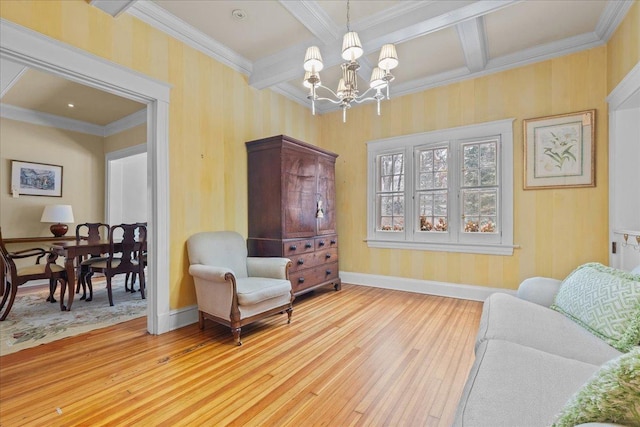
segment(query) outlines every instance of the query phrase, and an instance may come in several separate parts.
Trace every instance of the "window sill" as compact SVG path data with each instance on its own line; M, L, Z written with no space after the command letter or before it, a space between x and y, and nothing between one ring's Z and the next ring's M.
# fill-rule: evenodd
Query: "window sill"
M366 240L368 247L373 248L401 249L443 252L468 253L508 256L513 255L513 250L519 246L500 244L485 244L451 243L434 243L418 242L396 241L384 240L368 239Z

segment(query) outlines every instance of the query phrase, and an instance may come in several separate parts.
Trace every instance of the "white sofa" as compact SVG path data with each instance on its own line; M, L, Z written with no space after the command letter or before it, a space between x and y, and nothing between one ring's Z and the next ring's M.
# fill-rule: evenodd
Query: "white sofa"
M454 426L476 427L521 426L550 426L569 399L604 363L623 354L561 313L549 308L562 282L554 279L536 277L526 280L520 285L516 296L496 292L485 301L475 347L476 357L457 408Z

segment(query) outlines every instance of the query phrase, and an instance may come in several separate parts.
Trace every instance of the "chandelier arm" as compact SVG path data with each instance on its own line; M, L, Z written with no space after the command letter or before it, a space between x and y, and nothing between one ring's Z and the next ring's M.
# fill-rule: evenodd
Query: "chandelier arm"
M377 90L375 89L370 87L364 92L360 95L355 98L354 101L357 103L361 103L365 101L371 100L375 100L376 98L377 97L373 96L366 97L366 94L373 90Z
M316 85L317 88L322 88L330 92L336 99L340 99L340 98L333 90L328 87L325 86L321 84ZM316 99L320 99L322 98L318 98ZM327 98L323 98L321 99L325 99Z
M317 96L316 100L324 101L328 101L332 103L337 105L342 103L342 101L340 100L334 100L330 98L318 97Z

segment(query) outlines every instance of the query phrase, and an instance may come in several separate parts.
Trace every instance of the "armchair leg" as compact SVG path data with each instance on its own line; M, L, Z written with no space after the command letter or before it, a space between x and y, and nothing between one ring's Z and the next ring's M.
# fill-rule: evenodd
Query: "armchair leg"
M294 308L290 307L286 310L288 318L288 319L287 323L290 324L291 322L292 315L293 311L293 309Z
M204 315L202 311L199 311L199 327L202 331L204 328Z
M238 346L241 346L242 344L242 343L240 339L241 328L239 327L237 328L231 328L234 338L235 341Z

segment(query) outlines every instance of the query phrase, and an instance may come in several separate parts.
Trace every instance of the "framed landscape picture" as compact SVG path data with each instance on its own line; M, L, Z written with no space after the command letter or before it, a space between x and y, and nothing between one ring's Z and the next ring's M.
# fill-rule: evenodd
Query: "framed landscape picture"
M58 197L62 197L62 186L63 170L62 166L39 163L12 160L11 181L11 193L16 193L20 195L29 195Z
M523 120L524 148L524 189L531 189L589 187L595 187L595 109L573 113L529 119Z

